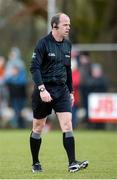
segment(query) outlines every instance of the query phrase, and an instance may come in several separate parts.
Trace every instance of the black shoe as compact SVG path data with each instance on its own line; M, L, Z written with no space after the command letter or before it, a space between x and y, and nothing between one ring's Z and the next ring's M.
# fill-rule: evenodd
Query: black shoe
M43 171L40 163L38 162L32 165L32 172L34 173L38 172L42 172Z
M80 170L81 169L85 169L88 165L88 161L87 160L85 161L79 162L81 161L76 161L70 164L68 168L68 171L71 172L75 172Z
M87 167L89 163L86 159L85 161L80 162L82 161L77 161L78 165L79 163L80 169L84 169L87 168Z

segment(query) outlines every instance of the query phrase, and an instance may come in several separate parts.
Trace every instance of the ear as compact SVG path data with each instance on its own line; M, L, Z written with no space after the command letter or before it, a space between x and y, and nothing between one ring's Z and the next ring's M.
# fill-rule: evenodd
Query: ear
M54 23L53 26L53 28L58 29L58 27L56 23Z

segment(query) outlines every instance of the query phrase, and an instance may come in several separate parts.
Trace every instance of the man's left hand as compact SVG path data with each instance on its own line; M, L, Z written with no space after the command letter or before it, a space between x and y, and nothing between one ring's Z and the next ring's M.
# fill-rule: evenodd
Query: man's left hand
M72 107L74 103L74 94L72 93L70 93L71 101Z

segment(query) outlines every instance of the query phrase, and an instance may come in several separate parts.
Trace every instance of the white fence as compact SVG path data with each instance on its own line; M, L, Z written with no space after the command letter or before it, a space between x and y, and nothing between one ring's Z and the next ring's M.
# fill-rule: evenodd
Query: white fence
M100 43L102 44L73 44L72 49L76 51L117 51L117 43L108 44L104 43L105 44Z

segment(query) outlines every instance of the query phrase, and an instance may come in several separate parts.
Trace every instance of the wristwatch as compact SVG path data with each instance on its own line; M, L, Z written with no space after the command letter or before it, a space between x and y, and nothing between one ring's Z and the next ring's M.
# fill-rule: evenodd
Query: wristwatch
M41 87L39 90L39 92L44 92L45 91L45 87Z

